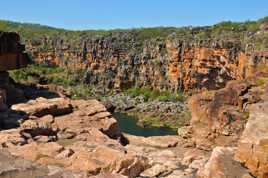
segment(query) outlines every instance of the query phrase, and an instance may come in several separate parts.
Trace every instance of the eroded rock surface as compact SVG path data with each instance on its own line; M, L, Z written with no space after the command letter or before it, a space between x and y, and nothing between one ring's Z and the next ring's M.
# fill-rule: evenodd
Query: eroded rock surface
M22 157L27 160L34 161L44 166L57 165L72 172L85 172L89 175L95 175L107 171L121 174L130 177L137 177L141 172L150 167L148 158L133 152L129 153L122 144L123 137L119 129L117 122L100 102L96 100L72 100L65 98L56 98L52 99L39 98L32 100L27 103L12 105L12 112L24 113L24 117L20 120L18 128L0 132L1 138L1 144L2 148L6 148L14 155Z
M179 130L179 134L192 137L198 147L205 149L211 149L215 145L223 146L230 145L236 145L237 141L241 135L248 118L248 106L254 103L261 102L263 99L264 91L263 87L256 86L254 81L246 80L248 81L233 81L229 82L225 88L219 90L201 93L190 98L188 105L190 109L192 114L191 125L188 129L184 130L181 127Z
M193 37L188 39L179 38L171 34L166 39L149 39L144 41L140 41L136 37L135 33L122 33L111 34L103 37L87 37L73 43L65 39L48 37L38 39L38 43L34 40L28 40L27 47L30 52L37 63L41 63L50 66L60 66L75 69L85 69L87 72L83 79L87 83L95 86L104 92L111 89L123 89L132 86L146 86L154 89L174 91L193 91L205 89L218 89L223 87L228 81L232 80L243 79L253 75L262 65L267 65L266 56L262 51L253 51L243 45L241 41L232 39L220 40L211 39L201 40ZM45 46L50 48L46 50L40 50Z
M233 158L235 152L235 148L229 147L218 147L214 148L208 161L202 169L201 167L197 173L197 177L202 178L249 178L253 178L249 173L247 169L242 167L239 162L236 162Z
M241 137L238 144L238 148L236 152L236 159L246 165L245 166L249 168L253 174L257 177L264 178L268 176L268 163L267 159L268 149L267 151L268 145L267 141L268 135L267 131L268 127L268 101L252 105L250 109L250 113L248 121Z

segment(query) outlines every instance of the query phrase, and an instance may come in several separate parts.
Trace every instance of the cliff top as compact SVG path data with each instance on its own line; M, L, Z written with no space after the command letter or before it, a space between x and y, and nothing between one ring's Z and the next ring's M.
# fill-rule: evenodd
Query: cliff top
M108 37L115 41L119 39L127 40L124 42L131 43L135 42L142 46L147 40L154 40L163 41L170 37L173 39L176 38L190 40L205 40L209 39L216 40L238 40L245 44L254 43L257 49L262 49L267 48L268 34L267 32L268 28L268 18L265 17L257 21L236 22L226 21L211 26L195 27L190 26L177 28L175 27L159 27L149 28L127 29L99 30L93 30L73 31L64 29L60 29L36 24L11 22L11 21L0 20L0 30L6 31L10 31L19 33L23 40L30 40L38 42L41 39L59 39L70 42L73 47L74 48L82 42L89 40L96 40Z

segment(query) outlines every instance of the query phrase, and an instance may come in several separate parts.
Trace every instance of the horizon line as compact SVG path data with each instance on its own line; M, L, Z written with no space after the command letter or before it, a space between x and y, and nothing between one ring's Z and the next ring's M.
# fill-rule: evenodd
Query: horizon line
M36 22L22 21L18 20L6 19L0 19L0 21L4 21L9 22L22 24L29 25L38 25L44 27L56 29L60 30L71 31L104 31L123 30L130 30L141 29L160 28L189 28L208 27L212 26L225 22L239 23L252 22L256 22L268 16L262 16L264 17L253 19L242 20L240 21L224 20L214 23L210 24L198 25L191 25L173 26L168 26L164 25L156 26L143 26L137 27L139 26L133 27L120 27L102 28L96 28L74 29L70 29L62 27L59 27L51 25L44 24Z

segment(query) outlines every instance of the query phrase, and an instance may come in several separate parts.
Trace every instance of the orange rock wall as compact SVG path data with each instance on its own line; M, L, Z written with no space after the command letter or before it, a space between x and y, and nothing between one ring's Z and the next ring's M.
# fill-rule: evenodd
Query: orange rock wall
M129 50L102 46L93 42L89 48L76 51L69 49L52 49L45 51L38 51L38 46L28 45L29 49L35 61L39 63L45 62L50 65L67 67L70 69L86 69L88 73L87 83L95 85L99 85L109 89L116 88L120 89L134 85L141 87L146 86L161 90L180 91L210 90L224 87L228 80L243 79L252 76L256 69L259 63L263 62L262 66L268 64L265 55L246 53L237 43L231 43L229 45L221 45L215 46L208 44L205 45L195 44L190 45L184 42L179 42L175 40L168 40L163 44L164 48L160 49L158 45L144 46L142 51L133 55Z

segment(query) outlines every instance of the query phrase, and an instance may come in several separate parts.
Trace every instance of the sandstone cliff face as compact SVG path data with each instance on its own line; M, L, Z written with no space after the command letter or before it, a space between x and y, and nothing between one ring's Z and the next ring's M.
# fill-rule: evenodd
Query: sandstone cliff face
M25 53L24 52L25 48L23 44L22 46L19 41L20 41L20 39L19 35L15 33L11 33L3 32L0 31L0 72L19 68L24 67L27 65L29 59L27 54Z
M10 70L21 68L26 66L29 60L28 54L24 52L25 50L25 46L21 44L20 43L20 38L18 34L5 32L0 31L0 110L4 110L6 108L5 104L14 101L18 95L16 97L15 94L18 94L16 90L10 86L9 85L9 75L7 71ZM8 95L9 97L6 96Z
M140 42L136 39L134 34L122 33L116 36L112 35L100 38L96 37L88 37L74 45L59 38L49 38L39 39L39 43L28 40L27 47L34 59L39 63L45 63L54 66L63 66L72 69L83 69L87 70L87 75L83 78L86 83L97 86L103 86L107 89L111 89L116 88L120 89L131 86L149 86L155 89L175 91L188 91L204 89L215 89L222 88L228 80L243 79L251 76L257 68L258 64L267 65L267 54L262 52L257 52L247 49L238 41L225 41L225 42L213 40L202 41L194 40L185 40L171 36L163 40L153 39ZM45 46L47 50L41 50Z
M266 178L268 174L267 167L267 120L268 116L267 111L267 93L268 89L267 76L267 68L258 71L256 76L251 80L229 81L225 87L219 90L203 92L190 98L188 102L188 106L192 113L191 126L178 129L178 134L193 141L198 148L204 150L213 150L209 160L204 167L199 170L197 175L202 178L217 177L251 177L248 172L259 178ZM247 170L242 168L240 162ZM215 147L217 146L225 146L223 147Z

